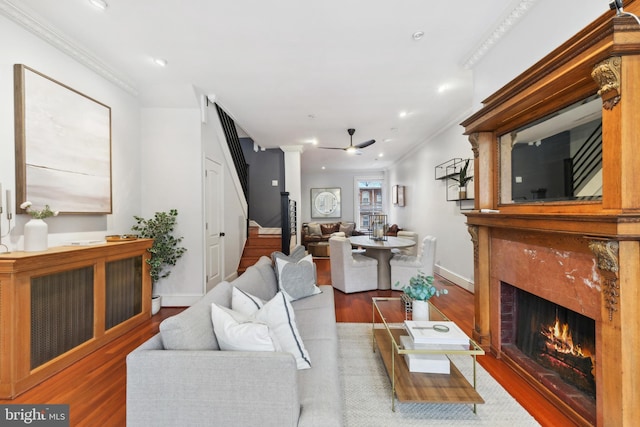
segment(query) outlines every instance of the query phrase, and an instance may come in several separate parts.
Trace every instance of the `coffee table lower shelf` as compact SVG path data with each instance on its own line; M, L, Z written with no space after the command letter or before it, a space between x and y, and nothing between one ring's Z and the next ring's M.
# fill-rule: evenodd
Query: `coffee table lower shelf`
M400 402L425 403L460 403L473 404L475 413L475 405L484 403L483 399L474 387L466 379L451 361L450 374L435 374L410 372L403 355L395 353L392 347L390 338L386 328L375 328L374 333L374 338L392 384L392 410L395 410L395 397ZM398 343L400 335L407 335L402 329L391 329Z

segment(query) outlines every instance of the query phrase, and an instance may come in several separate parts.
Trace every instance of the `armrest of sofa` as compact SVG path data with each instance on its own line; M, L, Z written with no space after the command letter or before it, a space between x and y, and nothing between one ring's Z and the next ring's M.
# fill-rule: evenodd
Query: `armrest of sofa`
M245 426L297 426L300 411L296 363L292 354L279 352L196 351L179 351L158 349L158 344L162 348L160 337L156 336L127 356L127 426L147 425L162 426L207 424Z

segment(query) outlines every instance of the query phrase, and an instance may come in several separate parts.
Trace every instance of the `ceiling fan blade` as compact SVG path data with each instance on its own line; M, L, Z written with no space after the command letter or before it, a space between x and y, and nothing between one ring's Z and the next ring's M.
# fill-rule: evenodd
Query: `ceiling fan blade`
M373 140L368 140L370 141L366 141L357 145L354 146L359 149L361 148L365 148L375 143L377 141Z

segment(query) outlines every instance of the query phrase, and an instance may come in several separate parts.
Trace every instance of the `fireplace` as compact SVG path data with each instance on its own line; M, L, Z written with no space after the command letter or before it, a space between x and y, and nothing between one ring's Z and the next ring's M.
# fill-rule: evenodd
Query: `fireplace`
M640 91L637 77L640 73L640 28L633 17L607 12L485 100L482 107L462 123L474 154L475 209L465 212L474 248L474 339L484 348L504 360L579 425L616 426L637 425L640 418L640 309L640 183L636 173L640 168L640 127L637 117L640 110ZM596 95L602 100L602 157L593 168L603 178L593 189L602 196L590 198L578 191L574 200L513 200L513 187L530 185L510 161L514 145L525 142L523 134L545 119L578 102L587 101ZM595 417L584 414L580 400L593 400L590 391L580 391L579 399L570 400L547 380L549 376L532 374L523 367L536 363L538 373L548 370L518 347L514 332L506 326L518 320L511 306L517 307L520 289L592 320L594 332L592 367L595 386ZM590 388L591 379L585 374L584 385L564 384L573 389ZM629 2L626 9L640 15L640 2ZM503 292L503 284L509 284L514 294L510 303ZM553 127L555 132L571 129L576 122L569 120L562 129ZM572 332L572 339L582 338L584 332ZM572 360L589 363L586 357L576 356ZM552 364L565 363L556 357ZM565 314L558 310L558 321ZM555 314L551 327L555 331ZM592 345L581 343L583 349Z
M501 300L502 350L503 354L518 365L522 370L556 395L561 400L566 403L583 418L595 424L596 412L596 376L595 321L577 312L515 287L501 281Z

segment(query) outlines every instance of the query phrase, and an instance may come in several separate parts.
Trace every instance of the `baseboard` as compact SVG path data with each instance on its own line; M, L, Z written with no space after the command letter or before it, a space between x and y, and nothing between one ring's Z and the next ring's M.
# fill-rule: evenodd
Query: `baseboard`
M474 294L474 283L466 278L462 277L443 267L437 264L436 264L434 268L434 272L447 280L452 282L466 290Z

